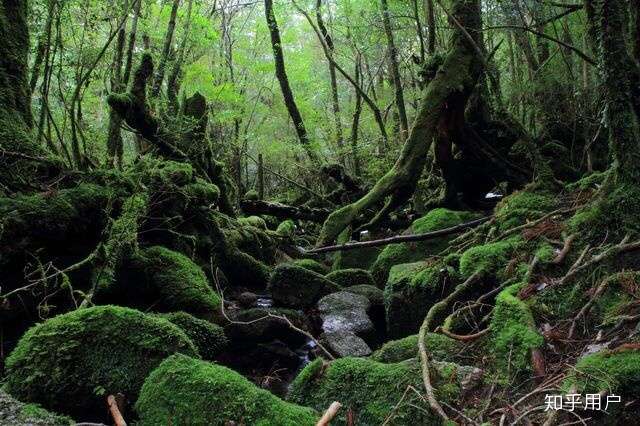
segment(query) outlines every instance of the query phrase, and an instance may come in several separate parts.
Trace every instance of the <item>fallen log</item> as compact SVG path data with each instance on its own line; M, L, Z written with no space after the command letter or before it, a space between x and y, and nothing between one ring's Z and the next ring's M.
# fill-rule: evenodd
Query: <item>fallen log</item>
M251 200L245 199L240 202L241 208L246 215L267 215L274 216L281 219L292 219L307 220L320 223L328 217L332 210L319 208L313 208L300 206L300 207L291 206L278 203L259 200Z
M420 241L436 238L457 233L462 231L479 225L489 220L492 216L485 217L457 225L452 227L426 233L418 234L402 235L375 240L360 242L348 243L337 245L327 246L305 251L306 254L314 254L338 251L343 251L369 247L380 246L398 243Z

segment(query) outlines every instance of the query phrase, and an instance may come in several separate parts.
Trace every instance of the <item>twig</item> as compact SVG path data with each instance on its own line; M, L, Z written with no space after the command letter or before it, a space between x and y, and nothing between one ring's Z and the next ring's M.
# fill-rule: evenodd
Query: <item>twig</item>
M420 234L402 235L375 240L360 242L340 244L340 245L327 246L305 251L306 254L313 254L337 251L343 251L361 248L387 245L396 243L420 241L431 239L453 234L469 228L477 226L491 219L491 215L478 219L457 225L452 227L430 232Z
M128 426L124 419L121 413L116 400L115 396L109 395L107 398L107 402L110 413L113 418L115 426Z
M341 402L334 401L325 412L318 422L317 421L316 426L326 426L330 424L331 420L335 417L342 406Z
M572 234L564 240L564 244L563 247L556 257L551 263L557 265L562 263L566 257L571 248L571 246L576 237L576 234Z

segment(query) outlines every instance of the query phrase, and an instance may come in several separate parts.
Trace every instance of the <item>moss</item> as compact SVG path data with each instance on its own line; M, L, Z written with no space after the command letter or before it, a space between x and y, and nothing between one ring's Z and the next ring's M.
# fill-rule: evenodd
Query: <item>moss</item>
M351 293L358 294L363 296L367 298L373 306L382 306L384 303L384 295L382 290L372 285L362 284L358 285L354 285L344 288L344 291Z
M326 278L333 281L343 287L348 287L356 285L375 285L372 276L367 270L352 268L348 269L337 270L326 275Z
M197 356L196 349L185 333L167 320L127 308L111 306L103 306L78 310L55 317L28 330L6 361L6 390L21 400L38 403L47 408L79 418L99 419L104 411L104 397L108 394L124 393L130 401L135 401L145 377L166 357L177 352Z
M616 321L616 316L632 314L633 302L640 297L640 272L636 271L625 271L606 277L607 282L605 290L602 293L596 300L590 314L598 323L607 325Z
M424 425L441 425L439 417L433 415L415 393L409 392L403 400L403 395L409 385L421 390L422 386L419 363L415 360L398 363L386 364L363 358L341 358L330 363L323 368L323 360L317 360L306 366L291 385L288 399L296 403L309 406L318 410L324 410L334 401L340 401L344 406L332 423L338 425L347 425L345 415L350 409L354 414L356 425L382 425L389 415L393 413L391 421L386 424L397 425L415 424ZM443 382L437 375L434 380L437 395L441 401L451 402L453 394L440 392ZM401 399L405 403L395 407Z
M400 338L416 333L430 307L438 301L443 291L445 291L451 282L447 277L456 272L448 268L444 268L441 263L416 262L396 265L391 268L387 283L384 289L384 301L388 335L392 338Z
M48 411L36 404L26 404L16 400L0 389L0 425L7 426L13 426L17 424L33 426L68 426L76 424L72 419L66 416L62 416Z
M446 248L449 242L453 237L445 237L412 243L392 244L385 247L378 257L371 269L372 274L377 284L382 288L387 280L390 269L395 265L403 263L407 263L424 260L433 255L437 254ZM458 212L449 210L442 208L438 208L431 211L421 218L414 221L410 228L410 232L415 233L424 233L452 227L476 217L473 213L467 212Z
M259 200L259 195L257 191L255 190L249 190L244 194L244 198L247 200Z
M483 245L474 246L464 252L460 260L460 273L466 278L477 272L481 272L485 274L495 274L499 277L509 261L510 257L514 250L520 246L522 241L517 235L507 240L499 241Z
M292 264L312 271L317 273L323 275L327 274L329 272L329 268L325 265L324 265L317 261L312 259L297 259Z
M623 348L616 350L604 350L581 358L577 363L571 375L565 382L564 387L568 389L575 384L578 393L598 393L602 391L622 396L622 401L626 401L637 396L640 391L640 350L631 348Z
M212 360L227 348L228 342L223 328L215 324L195 317L185 312L176 312L162 315L162 317L179 327L196 346L201 357L206 360Z
M165 160L151 157L145 157L135 165L136 170L142 174L144 184L150 187L157 188L172 186L184 186L193 182L198 182L202 183L204 181L194 181L194 172L193 167L190 163Z
M275 302L280 305L287 307L303 308L307 308L313 305L321 298L326 295L341 290L340 286L313 271L291 264L283 264L276 267L269 282L269 289Z
M174 425L224 425L230 422L260 426L274 425L291 426L314 425L320 416L313 410L286 402L268 392L257 387L239 374L225 367L191 358L183 355L174 355L162 362L146 379L135 408L140 416L140 425L158 425L170 423Z
M284 221L279 224L276 230L276 233L281 236L285 237L294 238L296 226L293 220L289 219Z
M264 219L258 216L250 216L248 217L238 218L238 223L242 225L252 226L261 230L267 230L267 225Z
M583 177L577 181L566 185L567 190L572 191L581 191L594 190L603 184L609 174L608 170L604 172L595 172L590 174Z
M377 361L387 363L399 362L408 359L417 357L418 349L418 335L412 335L404 338L387 342L379 349L374 352L370 359ZM463 349L464 345L459 342L444 335L435 333L427 333L425 337L425 342L431 358L441 361L454 361L459 352Z
M221 306L221 300L219 296L210 286L202 269L187 257L179 253L160 246L156 246L140 250L118 274L115 285L98 299L104 303L114 303L142 309L152 308L155 312L167 312L184 311L199 317L210 319L218 318Z
M554 194L550 193L551 192L527 190L526 189L515 193L505 198L497 205L495 210L496 222L500 231L505 231L514 227L522 225L529 221L534 220L553 210L557 205Z
M200 178L196 178L195 182L188 184L183 187L183 190L188 197L196 200L200 204L208 206L217 205L220 195L220 191L217 185L207 182Z
M506 379L506 371L514 374L531 369L530 354L531 349L540 347L544 341L541 335L537 332L532 314L527 304L518 298L517 294L522 285L517 283L505 289L497 296L490 327L492 346L495 356L496 366L502 379Z
M556 255L555 248L546 242L542 242L536 247L535 255L541 263L546 263L550 262L555 259Z
M383 249L380 247L364 247L366 248L355 249L343 251L339 251L334 254L333 259L332 270L348 269L352 268L367 269L371 268L371 267ZM341 244L348 243L351 238L351 231L349 227L337 237L337 244Z

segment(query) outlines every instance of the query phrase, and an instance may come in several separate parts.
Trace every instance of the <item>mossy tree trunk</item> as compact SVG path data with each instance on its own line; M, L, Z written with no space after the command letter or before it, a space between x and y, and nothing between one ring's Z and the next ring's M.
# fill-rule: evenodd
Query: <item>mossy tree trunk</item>
M472 45L462 30L452 23L452 27L457 28L453 33L449 43L449 50L443 64L425 90L419 109L408 138L404 145L400 156L390 171L382 177L368 193L357 201L341 208L333 213L326 221L317 242L318 246L329 244L347 227L361 215L379 203L390 197L381 213L386 213L410 198L423 169L428 152L434 139L458 113L459 107L463 110L481 72L482 65ZM479 0L454 0L450 9L454 17L472 36L476 37L481 24Z
M151 96L155 98L160 94L167 63L173 40L175 29L177 12L180 0L173 0L170 17L165 37L163 48L157 70L152 85Z

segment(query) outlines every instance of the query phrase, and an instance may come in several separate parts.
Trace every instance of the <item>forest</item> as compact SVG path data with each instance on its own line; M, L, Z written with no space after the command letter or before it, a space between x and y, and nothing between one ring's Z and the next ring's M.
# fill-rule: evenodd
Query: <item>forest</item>
M637 425L640 412L640 0L0 0L0 426L125 425L220 426L435 425Z

